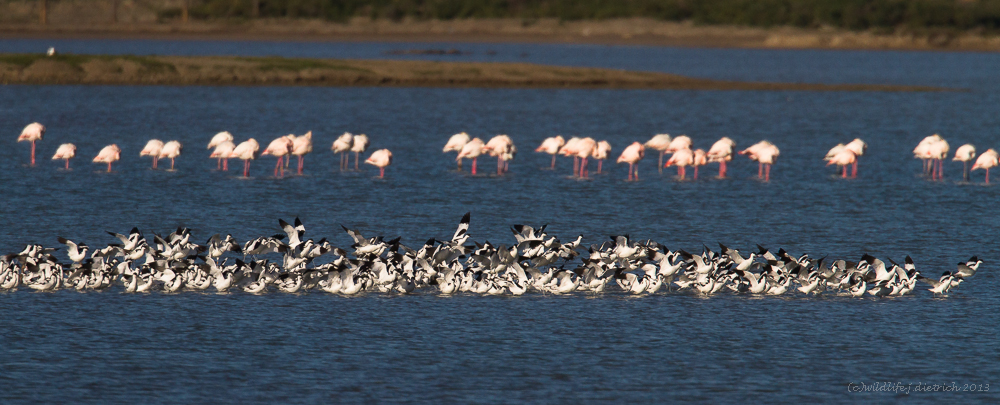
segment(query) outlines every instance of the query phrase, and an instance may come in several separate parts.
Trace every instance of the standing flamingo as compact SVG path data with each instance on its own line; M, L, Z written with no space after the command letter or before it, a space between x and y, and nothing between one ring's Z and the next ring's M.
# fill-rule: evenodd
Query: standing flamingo
M854 162L852 164L852 172L851 177L856 179L857 173L858 159L863 156L867 148L867 144L859 138L855 138L854 140L845 145L845 149L851 150L855 156Z
M214 158L218 160L217 166L217 170L228 171L228 161L232 154L235 147L232 141L224 141L215 145L215 150L210 154L210 158Z
M347 169L349 162L349 157L345 162L345 154L353 148L354 137L350 132L346 132L333 142L331 149L334 153L340 153L340 170L342 171Z
M365 163L374 165L380 169L380 178L384 178L384 171L387 166L391 164L392 158L392 153L387 149L381 149L374 152L366 159Z
M94 163L107 163L107 172L111 172L112 163L120 159L121 150L116 144L112 144L103 148L99 153L93 160Z
M552 155L550 171L555 169L556 157L561 147L565 145L565 140L560 134L555 137L550 137L545 139L538 148L536 148L535 152L543 152Z
M483 148L482 150L492 156L497 157L497 175L501 175L506 171L507 165L507 160L504 159L505 156L513 157L514 144L509 136L504 134L500 134L490 139Z
M698 175L699 167L707 164L707 156L706 152L702 149L698 149L694 151L694 159L692 165L694 168L694 180L698 180Z
M475 176L477 169L477 157L482 154L485 144L479 137L474 138L463 146L462 150L458 153L457 160L465 158L473 160L471 174Z
M976 151L974 145L970 144L966 144L959 147L956 151L953 161L963 161L963 180L968 182L968 162L972 160L976 155Z
M610 143L604 140L597 142L597 146L594 150L592 157L598 161L598 174L602 173L602 167L603 161L607 159L612 149Z
M856 163L857 159L857 156L853 150L847 148L841 147L837 153L825 159L827 162L827 166L835 164L842 169L842 178L847 178L847 167Z
M297 175L302 175L303 171L303 166L304 156L312 151L312 132L310 131L305 134L297 137L293 140L291 154L298 157Z
M22 131L18 138L17 142L28 141L31 143L31 166L35 166L35 157L36 141L41 140L45 132L45 127L37 121L26 126Z
M215 134L208 144L207 149L216 148L217 152L220 145L226 142L232 143L234 138L233 138L232 134L226 131ZM221 169L223 163L223 159L228 159L228 154L222 157L212 156L218 158L217 166L217 170ZM217 154L214 151L212 154L213 155Z
M677 166L678 170L678 179L684 180L686 176L686 166L694 164L694 155L690 148L684 148L673 151L673 154L669 160L665 163L665 167L673 166Z
M950 150L950 146L947 141L942 138L930 145L928 150L928 154L932 160L932 180L943 180L943 161L947 156L947 155Z
M274 171L274 176L276 177L283 177L284 168L282 164L284 157L290 153L292 149L292 142L290 138L285 136L274 139L261 154L261 156L270 155L277 157L277 162ZM279 169L280 171L280 176L279 175Z
M713 144L707 154L709 161L719 163L719 178L725 178L727 173L726 163L732 160L733 149L735 148L735 142L728 137L724 137Z
M779 149L769 141L763 140L740 152L741 155L748 155L749 158L758 162L758 177L765 181L769 181L769 173L771 167L780 153Z
M354 135L352 150L356 154L355 165L355 170L359 170L358 163L359 158L361 153L365 151L369 145L369 141L368 137L364 134Z
M232 158L237 158L243 160L244 164L243 176L244 178L248 177L249 172L250 162L255 159L260 147L258 142L253 138L251 138L246 141L242 142L236 146L230 156Z
M174 140L168 142L164 144L162 150L160 151L159 158L169 158L171 162L170 169L171 171L174 170L174 164L175 158L179 156L183 147L179 141Z
M658 134L653 136L650 140L645 143L644 148L648 148L659 151L658 169L662 174L663 161L663 157L671 142L671 136L668 134Z
M617 163L625 162L629 164L629 170L628 181L632 181L634 172L634 180L638 181L637 165L639 161L643 159L645 149L644 145L638 142L633 142L632 144L625 148L620 156L617 160Z
M985 169L986 171L985 184L989 184L989 169L995 167L1000 163L1000 154L995 150L991 148L981 155L978 158L972 167L972 171L979 169Z
M457 153L457 152L461 152L462 148L468 143L470 139L469 135L465 132L460 132L462 133L455 134L451 136L446 144L443 149L444 154L445 153L453 151ZM457 170L460 171L462 170L462 163L460 158L457 163Z
M589 178L589 172L587 169L588 162L587 161L590 156L592 156L596 148L596 141L592 138L588 137L580 140L576 145L576 156L580 158L579 177L584 178Z
M667 148L663 151L666 153L674 153L681 150L686 149L690 149L692 145L692 141L691 138L685 135L680 135L671 140Z
M52 158L52 160L61 159L65 160L65 170L70 170L69 163L70 159L75 157L76 150L76 146L71 143L60 144Z
M572 137L566 141L564 145L559 149L558 154L568 157L573 157L574 162L573 167L573 176L577 176L579 173L579 159L577 155L577 151L578 145L582 138Z
M156 169L158 165L158 161L160 157L161 152L165 144L161 140L155 139L151 139L140 152L140 156L147 156L152 157L152 168Z
M931 155L930 154L930 149L931 145L943 139L938 134L934 134L926 137L920 141L913 151L914 157L922 160L923 164L923 173L926 174L931 173L933 177L932 168L933 164Z

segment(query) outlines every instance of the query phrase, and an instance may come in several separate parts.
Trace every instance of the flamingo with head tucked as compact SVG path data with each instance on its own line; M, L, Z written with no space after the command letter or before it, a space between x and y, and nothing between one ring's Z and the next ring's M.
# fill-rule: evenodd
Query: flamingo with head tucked
M694 180L698 180L698 175L699 167L707 164L707 156L706 152L702 149L698 149L694 151L694 157L692 165L694 168Z
M769 173L771 167L780 153L779 149L768 141L764 140L755 144L740 152L741 155L747 155L750 159L758 162L758 178L769 181Z
M852 164L852 172L851 177L856 179L857 175L857 171L858 159L863 156L867 148L867 144L862 140L860 138L856 138L844 146L845 149L849 150L855 154L855 158Z
M932 179L941 180L943 179L943 161L947 156L947 155L950 150L950 146L947 141L942 138L929 146L928 153L932 160ZM936 174L934 169L933 165L936 165Z
M60 144L52 158L52 160L63 159L65 162L65 170L70 170L69 163L70 159L75 157L76 150L76 146L71 143Z
M173 140L165 143L159 155L159 158L169 158L171 162L170 170L174 170L174 164L175 158L179 156L182 149L182 145L179 141Z
M663 162L663 157L671 142L671 136L668 134L658 134L653 136L650 140L645 143L644 148L648 148L659 151L658 169L662 174Z
M334 153L340 153L340 170L346 170L349 164L349 156L345 162L345 154L352 149L354 136L350 132L345 132L333 142L331 149Z
M707 154L707 156L710 162L719 162L719 178L725 178L727 173L726 163L732 160L733 151L736 143L727 137L723 137L712 145Z
M612 149L610 143L604 140L598 142L596 147L594 150L592 157L598 161L598 174L602 173L602 167L603 161L607 159Z
M543 152L552 155L550 170L554 170L556 161L556 156L561 148L566 144L565 140L560 134L555 137L550 137L545 139L538 148L535 149L535 152Z
M855 164L857 160L857 156L853 150L841 147L834 155L827 158L827 166L832 165L836 165L842 169L842 178L847 178L847 167Z
M572 137L566 141L564 145L558 150L558 154L568 157L572 157L574 161L573 170L573 176L577 176L579 173L579 157L577 156L578 152L578 145L582 138Z
M226 142L232 143L234 138L233 138L232 134L227 131L223 131L214 135L208 144L207 149L211 149L216 148L218 151L218 146ZM217 165L217 170L221 168L223 163L223 159L228 159L228 154L224 157L217 157L218 160ZM215 155L214 151L212 154Z
M45 127L37 121L26 126L22 131L18 138L17 142L28 141L31 143L31 166L35 166L35 155L36 141L41 140L45 132Z
M158 161L160 158L160 154L165 144L161 140L155 139L151 139L140 152L140 156L147 156L152 157L152 168L156 169L158 165Z
M260 147L258 142L253 138L251 138L246 141L242 142L236 146L230 156L232 158L237 158L243 160L244 164L243 177L248 177L249 172L250 162L255 159Z
M451 136L446 144L443 149L443 153L452 152L460 152L466 143L470 141L469 135L465 132L461 132ZM458 159L457 166L457 170L460 171L462 170L462 164L461 159Z
M492 156L497 157L497 175L503 175L501 174L506 171L508 161L503 160L505 156L513 157L514 144L509 136L504 134L500 134L490 139L483 148L482 150Z
M931 145L943 139L937 134L933 134L922 139L914 149L913 151L914 157L922 160L923 164L923 174L931 173L934 177L932 157L930 151Z
M217 170L228 171L228 160L231 156L234 150L235 146L232 141L224 141L217 144L209 157L217 159Z
M366 159L365 163L374 165L380 169L380 178L384 178L384 171L387 166L391 164L392 158L392 153L387 149L381 149L374 152Z
M633 142L632 144L625 148L617 160L617 163L625 162L629 164L629 172L628 179L629 181L638 180L637 165L643 158L645 149L644 145L638 142Z
M963 179L968 182L968 162L972 160L976 155L976 151L974 145L970 144L966 144L959 147L956 151L953 161L963 161Z
M293 140L292 145L291 154L297 157L298 163L297 174L302 176L304 156L312 151L312 132L310 131L305 134L297 137Z
M354 135L352 150L356 154L355 165L355 170L359 170L358 163L359 158L360 154L366 150L369 145L369 141L368 137L364 134Z
M462 150L459 152L456 161L464 158L473 160L471 174L475 175L477 171L477 159L483 152L484 145L486 144L478 137L471 140L463 146Z
M93 160L94 163L107 163L107 172L111 172L112 163L120 159L121 150L116 144L112 144L103 148L99 153Z
M576 153L576 157L580 157L579 177L584 178L589 178L589 172L587 168L588 162L588 158L592 156L596 148L596 141L592 138L588 137L579 140L575 147Z
M290 153L292 149L292 141L287 135L274 139L261 154L261 156L270 155L277 157L277 162L274 171L274 176L276 177L283 177L284 168L282 164L284 157ZM280 171L280 176L279 175L279 169Z

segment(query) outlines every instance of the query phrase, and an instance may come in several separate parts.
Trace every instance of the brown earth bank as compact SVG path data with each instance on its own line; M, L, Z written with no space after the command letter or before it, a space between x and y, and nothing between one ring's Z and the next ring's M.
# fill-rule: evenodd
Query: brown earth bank
M350 41L517 42L578 43L666 46L789 49L942 50L949 51L1000 51L1000 37L980 33L947 31L905 32L850 31L837 29L763 28L728 26L703 26L641 18L594 21L562 21L555 19L520 20L516 19L432 20L407 20L395 21L364 18L355 18L343 23L303 19L276 19L180 22L139 19L122 19L117 22L93 22L86 19L69 19L42 25L35 22L0 21L0 38L108 38L267 40Z
M660 73L588 68L561 67L521 63L475 63L418 61L306 59L270 57L204 57L77 55L0 54L0 84L104 84L127 85L280 85L448 87L676 89L707 90L793 90L816 91L934 91L946 89L928 87L854 84L828 85L824 84L776 83L720 81Z

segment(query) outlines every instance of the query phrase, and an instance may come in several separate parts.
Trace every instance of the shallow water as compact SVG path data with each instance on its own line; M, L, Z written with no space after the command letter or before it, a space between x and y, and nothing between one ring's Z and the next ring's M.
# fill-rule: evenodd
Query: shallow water
M756 244L812 255L856 259L864 253L899 260L910 254L924 273L936 276L976 253L986 261L978 275L944 299L923 290L901 299L852 299L829 296L761 298L725 294L706 299L682 292L635 298L618 294L508 297L369 296L208 294L32 293L23 290L0 295L0 398L5 402L203 402L226 397L242 402L484 402L739 401L752 397L788 401L825 400L997 402L997 385L986 393L850 393L848 383L990 384L1000 375L995 270L1000 251L992 237L1000 225L997 187L984 185L981 170L963 183L959 164L947 161L944 182L926 181L910 151L923 136L940 132L953 147L973 142L981 152L996 145L998 90L988 69L996 55L962 53L774 51L489 44L463 46L475 51L466 59L524 59L534 62L656 70L726 79L923 84L970 88L968 92L924 93L246 87L0 86L0 169L0 252L18 251L29 241L57 247L57 235L95 245L114 242L104 231L125 232L133 226L158 234L186 225L201 239L222 232L241 239L278 233L277 218L302 218L310 238L329 237L338 246L350 245L339 224L419 245L429 237L447 238L464 212L472 211L472 239L511 244L510 224L549 224L548 231L567 240L583 233L587 245L620 233L694 251L719 242L748 251ZM606 173L584 181L569 178L571 161L560 158L556 171L545 170L550 158L530 151L545 137L558 133L610 140L616 156L626 144L662 132L691 135L701 149L725 135L743 146L768 138L783 151L768 183L755 180L756 166L741 157L732 162L729 180L713 179L715 165L702 169L700 181L675 181L673 169L658 173L653 155L640 164L641 182L625 182L626 167L607 162ZM385 57L384 50L435 47L440 44L249 43L140 41L65 41L56 47L76 52ZM305 176L272 177L273 157L253 162L250 180L217 170L202 146L221 129L266 143L282 134L314 131L315 151L306 158ZM509 133L520 149L507 177L456 172L452 156L439 152L448 136L461 130L480 137ZM369 134L373 149L391 148L395 159L382 180L372 166L341 173L329 145L343 131ZM857 137L869 142L856 180L842 180L820 160L831 146ZM179 140L186 146L175 171L151 170L137 152L153 137ZM48 126L36 167L27 167L29 146L14 142L22 126L36 120ZM123 158L110 174L88 160L109 142L122 146ZM47 159L61 142L75 142L80 156L69 172ZM0 41L1 51L21 51L50 41ZM484 174L496 167L486 158L479 162Z

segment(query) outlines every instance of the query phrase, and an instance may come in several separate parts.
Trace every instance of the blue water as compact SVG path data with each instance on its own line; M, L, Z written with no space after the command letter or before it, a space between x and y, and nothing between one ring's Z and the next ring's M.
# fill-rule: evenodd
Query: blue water
M755 244L813 255L857 260L864 253L899 260L910 254L924 274L937 275L975 254L986 260L979 274L944 299L923 290L899 299L786 296L763 298L724 294L708 298L673 292L633 299L619 294L505 297L415 295L344 298L323 293L251 295L27 292L0 293L0 402L399 402L515 402L815 401L997 402L997 267L1000 251L992 236L1000 226L999 188L984 185L981 170L964 183L958 163L946 162L946 182L928 182L910 151L922 137L939 132L955 147L972 142L980 152L996 145L1000 94L993 71L998 55L961 53L718 50L568 45L111 41L55 41L66 52L382 57L391 49L458 47L474 52L463 60L512 60L662 71L725 79L922 84L972 89L964 92L926 93L247 87L0 86L0 168L0 252L19 251L27 242L56 247L58 235L94 245L115 242L105 231L124 232L136 225L148 233L189 226L198 239L229 232L239 239L278 233L277 218L303 218L310 238L328 237L339 247L351 243L339 224L418 245L429 237L448 238L462 214L472 211L472 239L509 244L512 223L549 224L548 232L568 240L582 233L588 245L621 233L693 251L722 242L748 251ZM703 169L701 181L674 181L672 170L658 173L653 155L641 162L639 182L625 182L626 168L607 161L606 173L589 180L570 179L571 162L561 158L556 171L548 171L549 156L531 152L543 138L557 134L590 136L612 142L615 157L626 144L661 132L690 135L701 149L725 135L744 147L767 138L783 151L766 184L755 179L757 165L737 157L726 180L711 179L715 165ZM279 135L314 131L315 151L306 158L306 175L273 178L271 157L253 162L250 180L216 170L203 145L221 129L266 143ZM481 138L507 132L521 150L505 177L456 173L452 156L439 152L449 135L463 130ZM391 148L395 159L382 180L373 166L341 173L329 145L343 131L369 134L373 149ZM906 384L994 384L987 393L850 393L848 385L888 381ZM857 137L870 144L855 180L841 180L821 159L830 146ZM185 144L176 171L151 170L137 152L153 137ZM14 142L22 127L35 120L48 126L36 167L28 167L29 146ZM123 158L110 174L88 160L109 142L122 146ZM79 147L71 172L46 159L64 141ZM2 40L0 51L36 51L54 41Z

